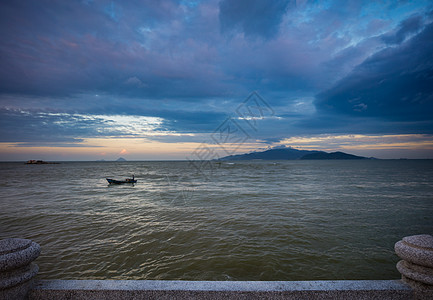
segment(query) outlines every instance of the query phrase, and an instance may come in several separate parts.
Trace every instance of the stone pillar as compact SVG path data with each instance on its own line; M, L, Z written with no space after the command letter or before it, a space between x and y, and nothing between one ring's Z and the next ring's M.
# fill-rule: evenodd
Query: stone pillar
M395 244L395 252L402 260L397 263L397 269L402 275L402 280L416 290L433 292L433 236L425 234L426 235L417 235L405 237L400 241Z
M12 238L0 240L0 299L26 299L27 295L33 284L33 277L37 274L39 267L35 264L31 262L40 255L40 246L36 243L26 239Z

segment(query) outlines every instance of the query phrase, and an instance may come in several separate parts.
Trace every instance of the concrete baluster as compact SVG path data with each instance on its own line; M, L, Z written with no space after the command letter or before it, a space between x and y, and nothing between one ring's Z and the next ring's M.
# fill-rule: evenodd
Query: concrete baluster
M26 299L29 291L32 287L33 281L33 277L38 273L38 267L33 261L40 255L40 247L38 244L27 239L10 238L6 239L0 240L0 299L10 300L11 299Z
M402 260L397 263L397 269L402 275L402 280L416 290L423 291L433 291L433 236L425 234L421 235L417 235L405 237L400 241L395 244L395 252Z

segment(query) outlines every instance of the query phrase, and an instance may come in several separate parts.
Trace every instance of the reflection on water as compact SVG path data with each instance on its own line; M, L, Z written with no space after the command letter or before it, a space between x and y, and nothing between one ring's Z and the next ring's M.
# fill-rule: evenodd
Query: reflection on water
M398 259L393 252L393 244L404 236L423 233L433 234L433 161L363 161L274 161L234 162L218 164L207 179L186 162L104 162L64 163L57 165L26 165L18 163L0 163L0 207L0 238L19 237L32 239L42 245L42 253L37 262L40 267L39 279L118 279L211 280L300 280L335 279L392 279L400 277L394 266ZM105 177L124 179L134 174L139 183L133 185L108 185Z

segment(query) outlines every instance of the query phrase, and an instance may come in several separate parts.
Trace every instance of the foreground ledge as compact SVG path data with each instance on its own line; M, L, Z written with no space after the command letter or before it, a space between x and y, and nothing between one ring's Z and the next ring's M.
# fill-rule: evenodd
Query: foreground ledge
M408 285L399 280L332 281L157 281L135 280L41 280L36 282L29 294L29 300L56 299L180 299L432 299L433 294L429 291L420 292L413 289Z

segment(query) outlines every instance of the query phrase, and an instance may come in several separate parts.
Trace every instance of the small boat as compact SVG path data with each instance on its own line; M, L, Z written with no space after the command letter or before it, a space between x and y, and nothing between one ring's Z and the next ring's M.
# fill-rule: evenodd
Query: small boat
M107 180L109 184L119 184L132 183L136 183L137 181L136 179L135 181L134 174L132 178L127 178L124 180L117 180L109 178L106 178L106 180Z

